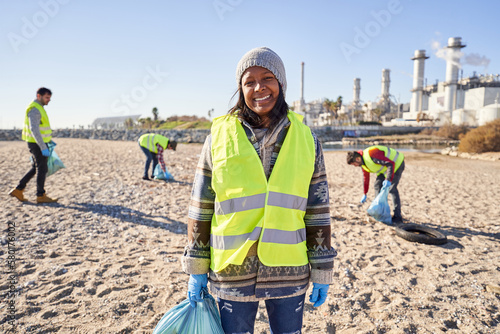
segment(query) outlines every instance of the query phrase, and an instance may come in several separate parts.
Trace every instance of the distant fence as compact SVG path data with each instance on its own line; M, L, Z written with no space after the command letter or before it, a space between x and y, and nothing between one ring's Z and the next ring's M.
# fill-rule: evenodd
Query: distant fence
M88 129L58 129L53 131L53 138L76 138L87 139L112 140L133 141L138 139L142 134L149 133L157 133L176 141L184 143L204 143L206 136L210 133L209 129L158 130L138 129L131 130L119 129L102 130ZM386 135L408 134L421 132L426 127L394 127L372 126L324 126L322 127L312 127L312 130L321 142L340 141L346 137L364 137ZM8 141L21 140L21 130L0 130L0 141Z

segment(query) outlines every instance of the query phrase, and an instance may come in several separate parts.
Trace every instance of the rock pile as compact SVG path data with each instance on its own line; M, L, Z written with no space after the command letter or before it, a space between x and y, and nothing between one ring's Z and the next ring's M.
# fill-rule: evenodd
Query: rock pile
M191 129L177 130L173 129L169 130L149 130L145 129L129 130L121 130L115 129L111 130L93 129L57 129L53 131L53 136L56 138L68 138L91 139L123 141L136 141L143 133L157 133L176 141L184 143L203 143L210 130L208 129ZM21 140L21 134L22 130L18 129L16 130L0 130L0 141L6 141Z

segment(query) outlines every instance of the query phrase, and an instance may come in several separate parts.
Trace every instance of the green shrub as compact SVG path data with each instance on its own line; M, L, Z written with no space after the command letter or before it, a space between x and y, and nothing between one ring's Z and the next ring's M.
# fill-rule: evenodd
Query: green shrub
M458 148L460 152L478 153L489 152L500 152L500 118L470 131L464 136L462 138Z
M441 127L437 130L433 132L433 135L449 139L458 140L470 130L464 125L445 124L445 125Z
M435 130L434 130L431 128L426 128L419 132L421 133L418 134L428 136L433 135L433 134Z

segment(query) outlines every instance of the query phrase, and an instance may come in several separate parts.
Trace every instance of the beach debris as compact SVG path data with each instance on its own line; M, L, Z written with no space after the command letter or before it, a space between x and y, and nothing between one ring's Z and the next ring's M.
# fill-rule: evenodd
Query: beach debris
M497 294L500 294L500 286L496 285L493 285L490 284L486 285L486 291Z
M436 245L441 245L447 243L447 237L440 232L434 229L425 226L414 224L401 224L395 227L396 235L402 238L409 241L427 244Z

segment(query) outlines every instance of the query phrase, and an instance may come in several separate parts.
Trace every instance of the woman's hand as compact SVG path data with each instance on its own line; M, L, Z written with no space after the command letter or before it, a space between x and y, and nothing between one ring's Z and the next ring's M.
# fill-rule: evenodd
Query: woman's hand
M315 303L313 305L314 307L318 307L322 305L326 300L329 287L329 286L330 285L326 284L313 283L313 288L312 293L309 300L311 303Z

